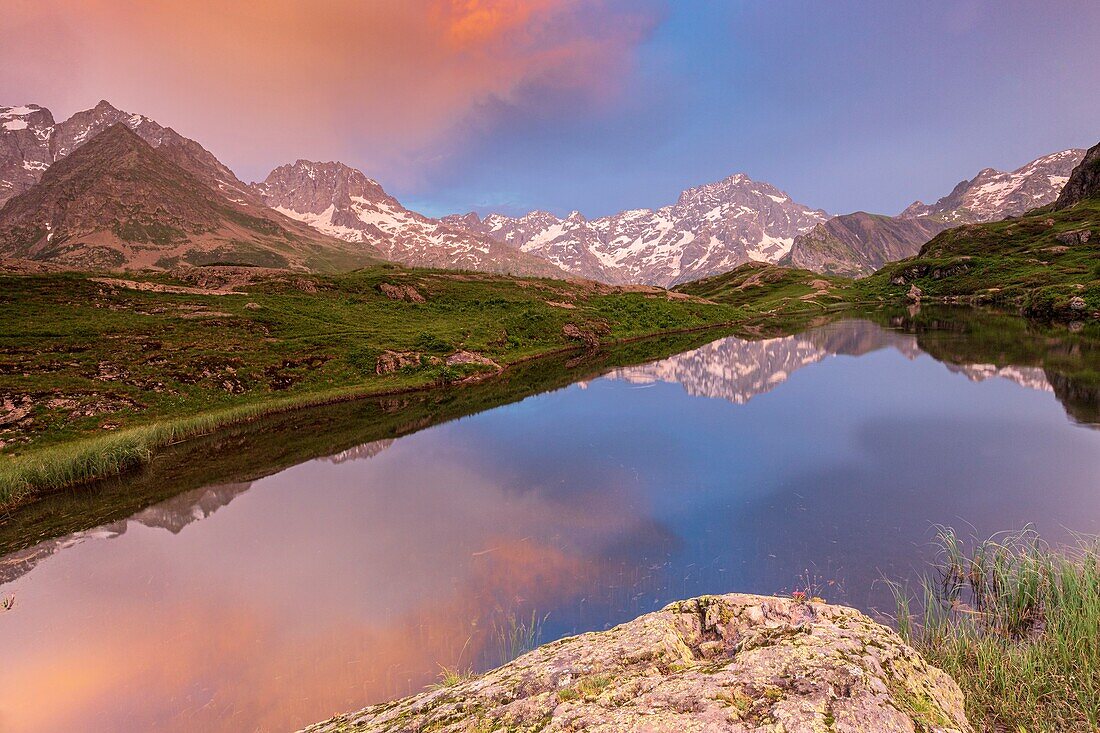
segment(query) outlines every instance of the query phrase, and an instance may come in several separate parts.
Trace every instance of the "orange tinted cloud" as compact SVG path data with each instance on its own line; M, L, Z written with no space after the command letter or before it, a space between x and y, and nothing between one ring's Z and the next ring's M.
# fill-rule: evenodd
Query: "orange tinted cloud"
M291 158L350 158L386 181L407 181L463 144L470 131L493 129L492 109L540 104L540 89L569 95L569 106L557 113L575 115L598 109L629 73L633 52L654 21L636 2L560 0L278 0L225 2L208 0L14 0L14 8L5 10L5 24L11 32L0 46L0 100L7 103L41 102L61 117L105 97L123 109L143 112L199 140L249 178Z
M454 47L462 49L477 49L480 44L491 43L500 39L506 33L524 31L533 18L560 10L564 6L570 4L559 0L444 0L435 3L435 15L443 18L446 28L446 37Z

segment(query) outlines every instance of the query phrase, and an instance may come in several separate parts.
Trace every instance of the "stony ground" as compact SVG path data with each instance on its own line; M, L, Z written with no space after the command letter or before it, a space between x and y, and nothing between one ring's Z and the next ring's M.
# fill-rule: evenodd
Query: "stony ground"
M308 733L427 731L694 731L798 733L893 733L971 731L963 712L963 696L952 678L928 664L893 632L853 609L812 601L734 594L682 601L608 631L585 634L547 644L494 671L393 702L377 705L309 727Z

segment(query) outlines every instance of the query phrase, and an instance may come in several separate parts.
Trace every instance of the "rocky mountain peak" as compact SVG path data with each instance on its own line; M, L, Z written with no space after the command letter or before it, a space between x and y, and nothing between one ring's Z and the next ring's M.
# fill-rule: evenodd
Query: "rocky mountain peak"
M253 185L252 191L277 212L302 222L325 234L350 242L368 243L382 251L387 258L408 265L479 270L543 276L562 276L561 271L548 262L518 251L476 232L483 224L476 214L437 220L407 209L378 183L359 170L342 163L300 160L274 169L263 182Z
M902 218L934 217L953 224L976 223L998 220L1010 216L1019 216L1032 209L1049 204L1055 200L1068 180L1071 171L1084 156L1084 151L1079 149L1067 149L1038 158L1011 172L1005 172L992 168L983 168L974 178L959 182L950 193L933 204L925 204L917 200L898 215Z
M352 247L323 236L264 207L230 198L178 161L191 161L172 145L154 147L123 121L111 124L45 170L39 182L9 200L0 211L0 256L47 261L89 269L169 268L184 263L230 262L255 266L308 269L316 263L340 262L351 268L376 261L378 251L362 246Z
M318 162L299 159L294 163L281 166L272 171L262 183L254 184L253 188L267 204L279 210L286 209L301 213L321 214L331 206L342 209L350 208L355 202L401 207L396 199L386 193L379 183L356 169L340 162Z
M1080 163L1073 169L1066 184L1060 194L1054 205L1055 210L1063 209L1073 205L1085 199L1100 197L1100 142L1087 151Z
M857 212L836 217L797 238L783 263L824 273L857 277L870 274L886 263L917 255L922 246L943 230L961 224L998 220L1010 216L1017 216L1054 201L1069 178L1069 172L1083 154L1079 149L1068 149L1040 157L1009 173L989 167L981 169L972 179L959 182L949 194L930 205L917 200L896 217Z
M444 224L458 228L465 228L474 231L478 230L482 225L482 221L479 215L472 211L465 214L454 214L445 216L440 220Z
M736 173L723 179L692 187L687 188L680 193L678 203L682 203L700 200L713 200L730 195L740 189L744 189L751 186L754 182L745 173Z
M7 132L13 132L30 129L41 126L53 127L54 122L53 117L49 110L37 105L5 106L0 106L0 128Z
M65 157L112 125L124 124L152 146L159 149L178 164L200 178L205 183L240 203L259 206L259 201L235 175L211 153L197 143L143 115L130 113L120 110L104 99L94 107L76 113L66 120L57 124L48 109L35 105L16 107L0 107L0 204L34 185L48 167Z

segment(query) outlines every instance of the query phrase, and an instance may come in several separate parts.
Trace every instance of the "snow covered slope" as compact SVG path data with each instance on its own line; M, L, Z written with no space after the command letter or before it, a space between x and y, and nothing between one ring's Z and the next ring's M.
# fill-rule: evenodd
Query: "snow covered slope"
M788 195L768 183L755 181L741 173L722 180L683 191L675 204L655 210L639 209L624 211L612 216L589 220L576 211L561 219L547 212L535 211L518 218L493 213L482 218L473 213L444 217L444 222L495 238L522 251L545 258L570 273L615 284L640 283L668 286L727 271L749 260L776 261L789 251L795 236L828 219L826 213L794 202Z
M1019 216L1032 209L1054 202L1068 180L1073 168L1083 159L1085 151L1081 149L1068 149L1041 157L1011 172L1004 172L991 168L982 169L972 180L959 182L950 194L929 205L917 200L900 214L901 218L932 216L953 224L975 223L999 220L1009 216Z
M386 258L408 265L555 277L564 276L563 272L545 260L519 251L489 237L441 222L407 209L378 184L360 171L338 162L323 163L300 160L274 169L264 181L253 185L253 190L266 204L282 214L306 223L321 232L346 241L374 245Z

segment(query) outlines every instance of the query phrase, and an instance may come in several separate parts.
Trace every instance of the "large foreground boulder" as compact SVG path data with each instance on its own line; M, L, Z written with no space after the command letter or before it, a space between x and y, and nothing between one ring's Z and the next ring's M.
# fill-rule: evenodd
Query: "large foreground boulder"
M427 731L488 733L492 731L768 731L772 733L865 733L969 732L959 688L947 674L929 664L892 631L848 607L770 597L734 594L682 601L608 631L584 634L547 644L498 669L460 683L338 717L307 729L310 733L356 731Z

